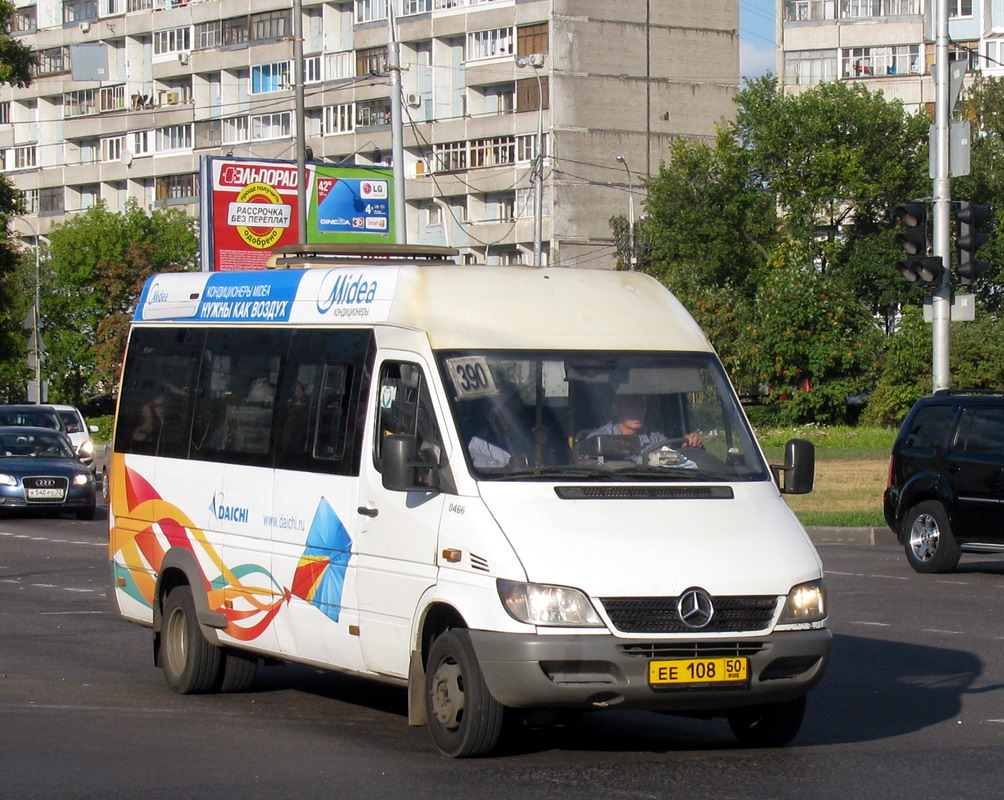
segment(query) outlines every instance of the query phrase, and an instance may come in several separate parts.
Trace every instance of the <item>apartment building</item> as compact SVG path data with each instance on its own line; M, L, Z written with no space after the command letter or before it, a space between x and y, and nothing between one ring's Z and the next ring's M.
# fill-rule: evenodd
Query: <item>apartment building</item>
M532 176L539 127L543 144L542 261L556 265L610 267L615 263L609 217L642 208L642 178L655 173L673 137L708 138L731 116L738 83L738 0L350 0L302 0L304 119L294 115L293 9L287 0L17 0L13 34L40 51L41 63L32 87L0 89L0 145L4 170L29 201L24 226L43 238L54 223L103 199L113 211L134 197L145 207L180 205L197 215L201 156L296 159L297 126L303 124L309 158L325 163L390 164L392 150L387 62L390 1L401 53L408 242L460 247L468 263L532 263L536 216Z
M777 0L777 69L785 91L796 92L825 81L846 80L866 82L870 90L881 90L886 98L902 100L909 109L925 108L933 113L935 89L930 67L935 61L933 12L936 0ZM970 58L969 70L1004 74L1004 49L1000 46L1004 33L1004 2L1000 0L949 0L949 35L954 58Z

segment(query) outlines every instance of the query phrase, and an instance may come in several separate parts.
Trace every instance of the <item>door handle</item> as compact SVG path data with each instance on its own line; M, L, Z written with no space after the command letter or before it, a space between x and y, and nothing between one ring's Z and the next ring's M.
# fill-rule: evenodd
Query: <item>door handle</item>
M365 506L360 506L357 510L358 514L366 516L373 518L377 517L379 513L378 509Z

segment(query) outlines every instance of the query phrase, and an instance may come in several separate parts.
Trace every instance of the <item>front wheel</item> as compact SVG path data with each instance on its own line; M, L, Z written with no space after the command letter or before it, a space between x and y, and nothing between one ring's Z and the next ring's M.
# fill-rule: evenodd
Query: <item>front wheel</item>
M164 605L159 660L167 681L173 690L181 694L194 694L210 692L217 688L221 669L221 649L206 640L199 627L194 600L190 588L186 585L180 585L170 590Z
M430 732L437 746L445 755L453 757L468 757L488 754L496 745L501 735L504 707L492 697L486 686L467 630L454 629L445 632L436 639L430 650L425 679L425 699Z
M947 515L942 505L934 501L925 501L910 509L903 522L905 555L913 570L922 573L936 573L952 571L960 560L961 550L951 530Z
M745 746L758 748L783 746L792 740L799 730L804 714L806 699L804 695L794 700L781 703L736 709L728 714L728 721L731 729L739 741Z

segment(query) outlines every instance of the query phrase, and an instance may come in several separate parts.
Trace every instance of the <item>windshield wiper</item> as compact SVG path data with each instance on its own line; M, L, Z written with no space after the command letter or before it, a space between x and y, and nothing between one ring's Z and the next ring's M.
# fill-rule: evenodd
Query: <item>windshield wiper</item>
M486 480L534 479L534 478L551 480L566 478L581 478L622 481L629 478L619 476L618 471L567 466L549 466L537 468L529 468L482 476Z

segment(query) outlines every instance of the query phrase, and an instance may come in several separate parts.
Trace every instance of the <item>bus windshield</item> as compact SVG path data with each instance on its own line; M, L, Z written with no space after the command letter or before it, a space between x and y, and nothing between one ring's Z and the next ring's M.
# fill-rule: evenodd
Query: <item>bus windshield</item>
M439 363L471 471L477 478L502 480L563 478L613 480L748 481L769 479L769 473L719 361L711 353L671 352L649 353L488 351L440 352Z

